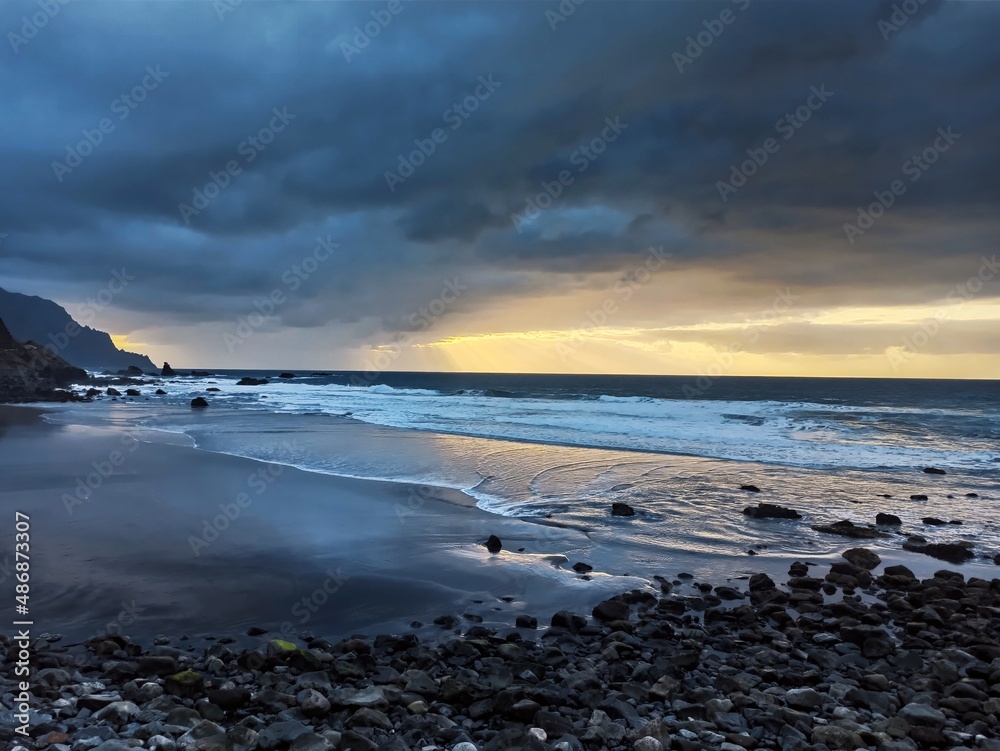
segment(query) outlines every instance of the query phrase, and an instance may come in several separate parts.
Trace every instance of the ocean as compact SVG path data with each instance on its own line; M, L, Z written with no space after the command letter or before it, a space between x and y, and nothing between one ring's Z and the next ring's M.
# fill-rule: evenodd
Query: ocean
M1000 550L1000 527L996 523L1000 485L1000 382L983 381L724 377L719 378L423 373L300 373L283 380L277 371L216 371L212 377L166 377L159 384L168 394L129 400L110 413L145 428L184 434L201 449L298 467L307 471L461 490L487 511L504 516L547 520L582 531L591 546L614 546L618 572L649 576L665 559L679 561L712 575L736 575L754 563L747 556L837 556L849 540L813 531L812 525L845 519L870 524L880 510L902 517L906 533L918 532L931 541L972 541L984 556ZM805 518L801 522L751 519L741 512L759 501L795 507ZM871 542L886 554L895 555L905 536ZM610 516L611 503L628 503L636 517ZM268 378L267 386L236 386L244 376ZM208 410L189 409L193 396L207 397ZM921 519L934 516L956 524L927 526ZM561 550L556 539L552 551L578 557L588 550ZM943 468L945 475L925 475L924 467ZM760 493L740 489L740 485L758 485Z

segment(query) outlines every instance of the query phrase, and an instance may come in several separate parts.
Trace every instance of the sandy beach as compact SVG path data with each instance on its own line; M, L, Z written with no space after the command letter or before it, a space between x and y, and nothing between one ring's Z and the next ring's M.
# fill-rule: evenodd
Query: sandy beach
M555 606L587 607L627 585L618 576L580 582L574 571L554 568L546 557L582 532L549 524L501 517L479 510L466 496L451 490L337 477L193 449L182 436L155 432L44 423L40 411L5 407L0 435L0 469L5 479L0 495L5 508L30 514L33 532L35 619L46 630L81 639L122 620L132 634L243 632L249 625L334 636L404 627L449 613L511 623L518 613L551 611ZM525 552L491 556L481 544L493 533ZM10 559L10 543L5 539L3 550Z
M740 524L739 534L756 534L762 556L722 555L699 548L697 531L689 549L656 547L654 536L675 522L642 516L619 521L610 515L610 503L593 518L566 515L513 517L483 511L467 494L447 488L344 477L195 448L189 435L138 428L148 417L141 407L84 406L84 410L41 411L14 407L0 409L0 471L6 479L0 495L6 509L27 512L32 518L34 614L44 629L79 639L121 625L134 635L240 633L253 625L295 637L304 632L333 637L426 628L442 615L495 626L512 625L519 614L545 621L558 609L586 611L608 596L636 587L655 588L655 576L671 578L684 571L719 582L744 579L757 570L778 576L806 550L812 562L835 560L854 540L815 533L799 523L745 518L740 498L717 510L689 508L688 516L720 521L715 537ZM337 438L332 450L349 442L374 455L416 453L411 444L428 442L418 434L395 431L372 434L369 427L326 419L304 423L259 413L247 441L295 447ZM897 541L871 540L887 562L904 563L921 575L930 575L942 561L900 550ZM966 563L965 570L991 576L993 561ZM493 534L504 542L500 554L490 554L483 544ZM212 417L212 426L234 416L241 431L247 418L234 413ZM4 540L0 549L10 562L11 540ZM677 517L681 532L693 522ZM805 531L809 545L794 540ZM580 561L593 569L573 570Z

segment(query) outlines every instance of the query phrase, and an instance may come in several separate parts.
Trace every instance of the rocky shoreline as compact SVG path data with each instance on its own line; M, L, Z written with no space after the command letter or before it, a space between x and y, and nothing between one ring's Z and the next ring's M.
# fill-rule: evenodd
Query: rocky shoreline
M11 668L19 650L6 637L0 743L13 750L99 751L195 749L199 751L296 751L442 749L461 751L616 749L698 751L705 749L802 751L1000 749L1000 579L969 578L946 569L920 581L905 566L884 566L875 552L855 547L824 571L809 562L793 564L781 586L760 572L739 583L713 586L683 574L658 580L661 592L634 590L598 604L589 618L564 611L553 614L548 630L533 630L533 617L521 615L516 629L496 631L443 616L441 636L424 644L413 634L348 639L335 643L305 634L297 645L261 634L262 646L243 650L232 637L213 638L206 650L183 639L160 637L144 647L118 634L105 634L72 646L53 634L34 640L29 738L15 733L17 689Z

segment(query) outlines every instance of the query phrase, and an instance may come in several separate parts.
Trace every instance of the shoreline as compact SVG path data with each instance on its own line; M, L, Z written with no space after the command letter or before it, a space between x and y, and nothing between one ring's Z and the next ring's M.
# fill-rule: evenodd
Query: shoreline
M603 598L630 586L656 590L656 576L671 576L686 570L712 581L737 581L758 570L777 576L794 560L829 562L850 546L867 542L838 537L823 540L824 550L790 552L773 549L756 556L723 558L676 551L635 564L627 545L584 525L547 519L504 516L483 509L461 491L388 480L357 479L191 447L188 435L136 428L130 412L108 415L90 425L41 419L59 410L18 407L0 411L0 426L7 423L8 451L0 451L0 469L15 479L0 495L12 507L28 500L58 560L37 563L43 614L62 632L89 636L132 607L131 634L148 639L164 631L195 634L253 626L280 627L289 638L306 629L331 637L425 624L442 615L477 618L494 627L509 626L524 612L543 619L559 608L586 610ZM878 548L887 563L903 563L924 577L946 563L917 553ZM772 520L750 523L764 548L778 528ZM991 577L995 565L977 561L961 567L971 575ZM107 477L94 477L92 467L105 468L116 450L124 459ZM337 587L321 608L308 602L312 592ZM483 545L492 534L501 537L504 550L492 556ZM79 484L87 476L98 481L93 491ZM632 529L644 530L647 522L640 518ZM572 570L581 561L594 570Z

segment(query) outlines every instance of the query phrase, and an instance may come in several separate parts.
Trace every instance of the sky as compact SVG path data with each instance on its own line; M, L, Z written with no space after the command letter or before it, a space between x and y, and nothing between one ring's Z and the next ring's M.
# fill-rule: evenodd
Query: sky
M0 143L0 287L54 299L125 346L178 367L1000 378L1000 139L1000 4L991 2L564 1L186 2L14 0L0 8L0 80L3 92Z

